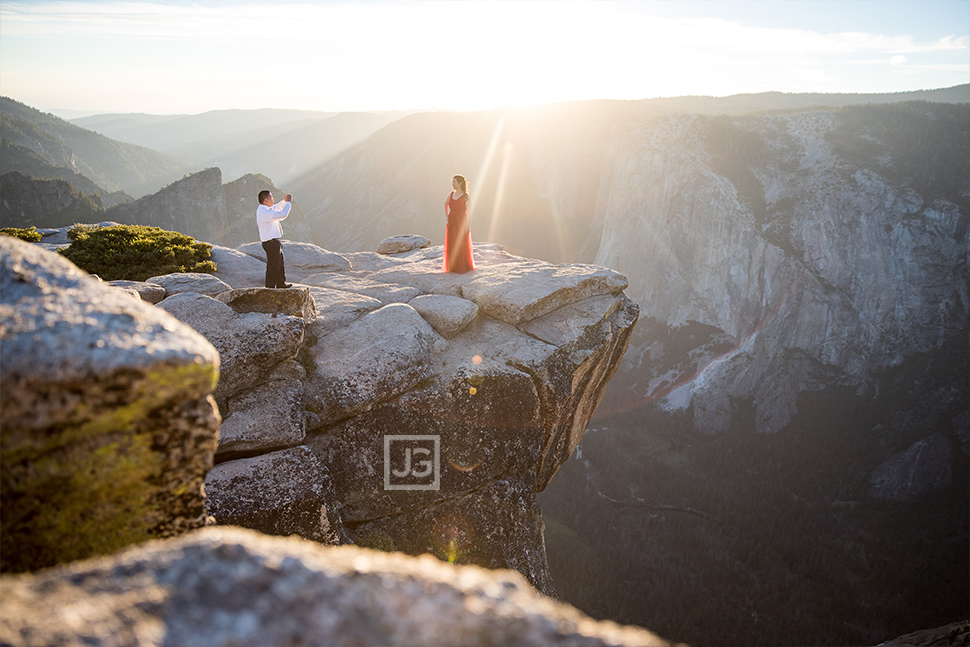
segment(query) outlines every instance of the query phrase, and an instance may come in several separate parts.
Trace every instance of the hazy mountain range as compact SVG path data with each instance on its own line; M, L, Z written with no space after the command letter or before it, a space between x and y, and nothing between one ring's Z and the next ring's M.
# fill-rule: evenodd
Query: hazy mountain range
M147 148L119 142L99 135L6 97L0 97L0 142L3 146L4 170L24 170L39 159L51 167L65 169L83 175L108 193L123 191L136 197L154 192L193 169L192 164ZM28 151L32 151L34 159L28 159Z
M294 196L301 218L285 234L336 251L371 251L386 236L416 232L440 244L444 234L443 204L455 172L470 179L473 239L501 243L513 253L559 262L595 262L624 272L642 313L629 350L578 453L543 495L550 567L564 598L594 615L635 623L691 644L865 644L965 617L968 611L968 445L970 441L970 343L968 279L970 215L970 85L941 90L885 95L750 95L630 101L592 101L464 113L431 112L406 115L309 115L294 111L232 111L187 117L92 117L89 126L154 141L195 160L224 160L223 174L262 172L231 189L213 169L190 177L132 205L113 207L123 221L163 225L233 246L252 235L244 192L270 180ZM3 101L4 146L9 110L25 135L9 144L30 148L50 166L105 176L95 160L84 161L74 126ZM124 168L126 145L89 133L111 155L97 159Z
M249 173L265 174L278 182L286 182L296 175L304 173L407 113L401 112L354 113L330 113L311 111L266 109L262 110L218 110L195 115L164 116L139 114L96 115L70 120L75 124L117 140L155 149L187 161L197 168L220 166L227 181Z

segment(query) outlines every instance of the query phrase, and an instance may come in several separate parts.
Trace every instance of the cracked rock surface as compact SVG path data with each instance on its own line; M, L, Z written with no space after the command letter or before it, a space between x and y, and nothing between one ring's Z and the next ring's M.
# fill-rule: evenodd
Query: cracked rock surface
M244 264L219 265L218 278L236 289L210 297L175 293L158 306L198 329L223 355L223 374L216 396L225 418L215 467L207 478L207 511L217 523L241 525L272 534L295 534L325 542L346 542L416 555L430 553L445 561L519 570L541 592L554 593L545 555L542 516L536 497L576 447L628 343L639 309L624 293L626 277L595 265L557 265L510 255L494 244L475 245L476 270L463 275L441 273L442 247L419 247L389 254L358 253L339 256L303 243L293 253L307 279L287 291L253 287L259 272ZM338 256L347 262L322 262Z

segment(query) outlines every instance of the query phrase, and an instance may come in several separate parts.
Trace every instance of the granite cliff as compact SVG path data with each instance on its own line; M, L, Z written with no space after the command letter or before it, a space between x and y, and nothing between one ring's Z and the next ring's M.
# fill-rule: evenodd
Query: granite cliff
M878 387L874 379L884 369L966 334L968 318L968 214L965 182L947 186L943 170L932 184L912 171L921 154L948 155L932 138L924 142L927 149L904 147L874 119L871 126L854 125L855 110L743 118L669 117L633 132L618 145L603 180L610 188L598 217L595 260L640 278L629 291L665 329L662 335L653 330L637 339L627 361L637 368L637 390L673 409L692 407L695 428L711 434L731 428L731 399L754 401L756 431L770 434L784 428L796 410L798 393L841 382L873 393ZM692 351L691 361L677 368L664 361L663 338L690 321L710 326L717 348ZM915 106L897 107L896 114L917 128L929 120L951 117L951 111ZM860 160L858 148L866 145L882 155ZM938 140L946 136L942 130L930 130Z
M450 562L519 570L539 591L554 592L544 552L543 523L536 497L576 447L628 343L639 309L623 293L627 279L616 272L595 266L554 265L510 255L494 244L476 245L477 270L461 276L441 273L441 249L420 236L403 236L387 241L388 253L335 254L308 244L287 243L288 272L298 287L285 291L254 288L265 270L256 245L213 250L221 269L214 275L175 274L117 286L158 304L154 312L167 312L206 337L219 353L220 379L213 395L224 419L213 467L206 476L207 511L216 523L242 525L273 534L296 534L325 543L354 543L415 554L431 553ZM4 329L4 367L36 397L30 357L42 349L16 336L16 328ZM16 258L48 254L37 247L11 241L9 280L22 281ZM48 433L49 419L25 404L17 415L38 428L15 437ZM11 318L29 306L25 300L7 290ZM24 468L43 460L44 450L34 446L33 454L24 449ZM51 396L56 399L60 382L45 377ZM97 285L124 305L130 297ZM4 416L8 415L12 395L5 394ZM4 440L11 442L5 417ZM19 365L6 358L23 356Z
M35 179L16 170L0 175L0 225L13 228L42 227L55 227L74 222L92 222L104 217L105 207L100 196L79 191L72 182L62 179Z

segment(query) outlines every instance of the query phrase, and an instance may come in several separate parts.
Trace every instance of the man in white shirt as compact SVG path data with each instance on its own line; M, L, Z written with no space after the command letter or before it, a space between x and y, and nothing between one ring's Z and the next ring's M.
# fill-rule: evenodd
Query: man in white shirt
M265 282L265 288L289 288L293 285L286 282L285 275L284 260L281 243L282 232L280 222L288 216L291 206L292 194L286 194L283 200L274 205L272 193L266 189L257 194L259 205L256 212L256 219L263 248L267 256Z

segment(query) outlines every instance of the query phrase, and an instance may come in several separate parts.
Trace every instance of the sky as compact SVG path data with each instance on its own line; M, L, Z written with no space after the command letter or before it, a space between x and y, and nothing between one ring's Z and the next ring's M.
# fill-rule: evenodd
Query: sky
M637 99L690 95L722 96L756 92L884 93L949 87L970 82L970 0L644 0L640 1L382 0L307 2L108 2L49 0L30 2L0 1L0 94L63 117L95 113L195 114L216 109L282 108L335 111L438 109L463 110L587 99Z

